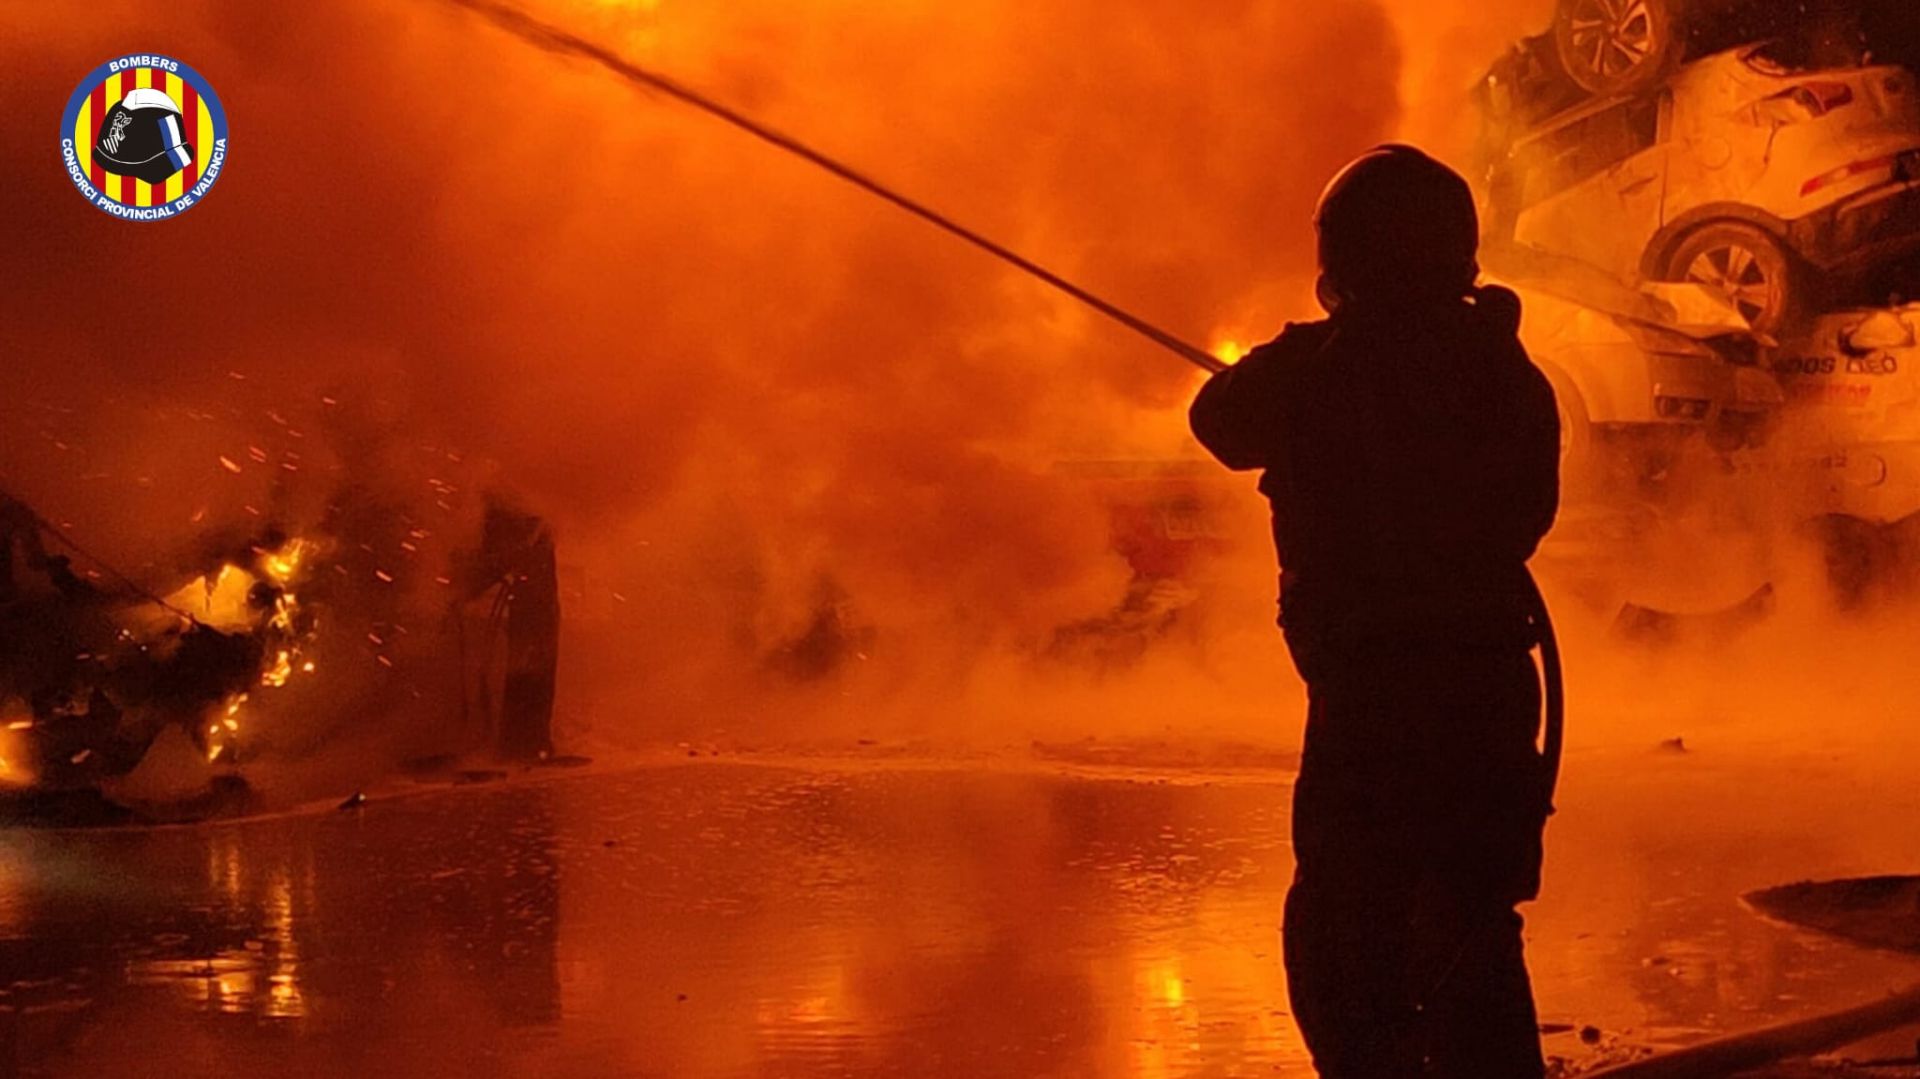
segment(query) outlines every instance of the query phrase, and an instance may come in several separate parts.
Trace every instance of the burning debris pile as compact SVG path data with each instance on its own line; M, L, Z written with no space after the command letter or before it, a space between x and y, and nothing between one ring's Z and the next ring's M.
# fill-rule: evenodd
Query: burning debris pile
M168 729L179 729L210 766L222 813L246 809L240 767L276 745L272 716L292 710L304 683L316 679L327 651L358 650L386 673L396 668L384 635L410 632L371 592L395 580L386 570L358 567L335 531L325 539L292 536L272 527L241 541L211 543L175 576L188 578L162 595L85 554L59 527L16 498L0 496L0 705L7 719L0 747L0 793L11 790L11 810L32 819L41 809L60 820L76 803L65 795L98 793L137 768ZM424 712L441 718L441 728L407 748L460 752L476 749L472 708L478 710L480 735L502 756L531 760L547 756L558 646L558 597L551 536L539 519L490 499L482 540L454 576L438 579L448 593L445 626L431 629L455 647L428 646L455 659L438 665L416 658L406 686L418 697L423 683L460 706L461 725L447 722L449 707L429 703ZM64 544L97 567L82 575L58 548ZM487 611L478 635L468 632L476 604ZM349 693L336 696L336 709L367 705ZM364 641L342 640L365 624Z
M305 653L320 628L317 613L301 603L297 592L322 549L312 541L269 536L248 545L235 561L227 561L161 600L170 613L179 613L190 619L182 634L212 634L224 640L245 641L259 674L253 686L233 691L218 711L216 721L189 731L210 760L240 759L243 711L256 692L284 689L296 674L315 675L317 663Z
M46 520L19 500L0 495L0 651L0 699L7 711L7 750L0 780L50 790L89 788L134 770L164 729L180 727L209 761L239 761L246 704L256 694L283 689L297 671L311 676L316 665L303 654L317 627L317 617L300 603L297 592L314 549L306 540L266 537L163 598L126 579L102 586L75 573L69 556L49 552L48 540L59 535Z

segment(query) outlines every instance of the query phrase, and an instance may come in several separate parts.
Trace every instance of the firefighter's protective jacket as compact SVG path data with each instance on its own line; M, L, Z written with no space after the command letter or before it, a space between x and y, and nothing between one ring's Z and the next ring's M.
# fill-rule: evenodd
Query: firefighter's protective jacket
M1295 325L1207 383L1190 409L1191 427L1200 441L1230 469L1265 471L1259 487L1273 505L1273 533L1282 571L1281 623L1308 678L1310 658L1414 638L1470 639L1477 632L1504 636L1525 620L1523 569L1555 517L1558 500L1559 421L1552 388L1518 341L1519 301L1503 289L1482 289L1476 299L1409 308L1344 308L1329 321Z

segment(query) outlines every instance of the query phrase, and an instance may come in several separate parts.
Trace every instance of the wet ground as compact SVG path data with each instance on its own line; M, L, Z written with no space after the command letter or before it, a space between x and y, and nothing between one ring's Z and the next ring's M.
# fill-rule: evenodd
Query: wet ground
M1289 871L1285 770L1228 774L1006 764L792 762L690 762L412 796L347 810L188 829L0 833L0 1074L31 1076L1216 1076L1311 1075L1286 1009L1275 922ZM1920 981L1920 958L1878 954L1763 921L1739 905L1743 891L1789 880L1920 868L1919 792L1897 764L1762 747L1720 752L1710 743L1681 752L1648 746L1576 753L1552 835L1547 898L1530 909L1530 946L1549 1051L1583 1064L1629 1046L1678 1043L1820 1011Z

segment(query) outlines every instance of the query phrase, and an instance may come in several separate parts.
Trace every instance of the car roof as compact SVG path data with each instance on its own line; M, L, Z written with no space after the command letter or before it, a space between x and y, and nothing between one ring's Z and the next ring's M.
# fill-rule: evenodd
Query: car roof
M1678 85L1713 78L1716 70L1730 69L1750 78L1783 82L1800 81L1826 74L1853 74L1896 69L1897 65L1875 63L1852 66L1817 68L1778 73L1765 70L1752 63L1750 58L1766 46L1766 42L1750 42L1690 60L1660 80L1635 91L1591 98L1552 115L1530 127L1514 141L1516 145L1524 145L1548 137L1621 105L1651 99L1673 91Z

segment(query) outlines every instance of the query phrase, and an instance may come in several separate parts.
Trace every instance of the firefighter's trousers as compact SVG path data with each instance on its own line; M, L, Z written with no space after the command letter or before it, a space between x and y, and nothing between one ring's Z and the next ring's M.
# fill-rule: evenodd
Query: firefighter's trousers
M1543 1066L1516 905L1537 895L1548 794L1535 742L1541 693L1531 657L1521 649L1386 651L1366 662L1343 662L1312 680L1305 751L1294 803L1295 878L1284 912L1284 954L1294 1014L1319 1072L1325 1079L1393 1079L1419 1075L1485 1079L1539 1079Z

